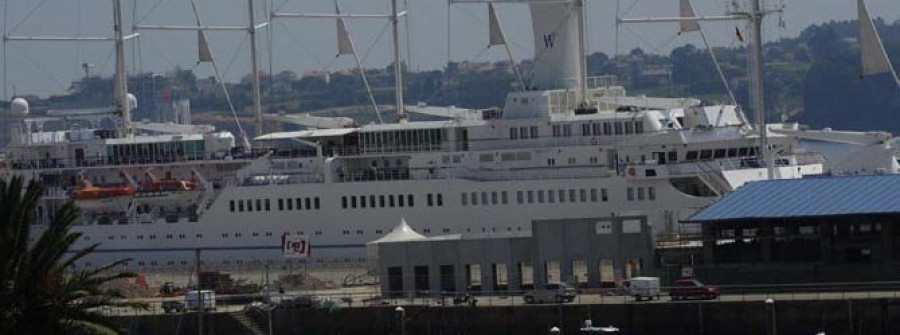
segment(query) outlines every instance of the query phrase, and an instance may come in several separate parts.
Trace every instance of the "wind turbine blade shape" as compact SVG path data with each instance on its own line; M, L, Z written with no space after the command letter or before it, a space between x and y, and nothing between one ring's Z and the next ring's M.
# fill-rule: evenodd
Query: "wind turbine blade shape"
M695 19L686 19L684 20L680 20L680 33L700 31L700 27L699 22ZM695 12L690 0L680 0L680 17L685 18L691 18L696 17Z

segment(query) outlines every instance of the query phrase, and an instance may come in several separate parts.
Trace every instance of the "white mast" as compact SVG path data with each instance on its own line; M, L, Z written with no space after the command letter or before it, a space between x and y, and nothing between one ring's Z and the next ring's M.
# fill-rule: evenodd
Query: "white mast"
M116 57L116 68L114 96L114 106L121 114L123 125L123 135L127 135L131 133L131 106L128 97L127 81L125 60L124 41L125 39L123 33L121 0L113 0L114 20L114 33Z
M759 150L758 154L766 164L768 179L774 179L774 165L773 156L768 144L768 130L766 124L766 117L764 98L764 67L762 33L762 21L765 15L761 8L760 0L751 0L750 24L751 26L751 67L750 71L751 79L751 95L753 108L756 118L759 135Z
M584 9L584 0L576 0L573 2L574 10L578 13L576 13L578 21L578 38L579 66L579 84L581 103L582 107L588 105L587 96L587 64L585 24L586 24Z
M253 0L248 0L249 26L247 30L249 35L251 52L251 58L252 70L251 79L254 107L254 111L256 115L256 136L261 136L263 133L263 123L262 116L261 99L259 83L259 73L257 55L258 51L256 37L257 28L255 22L255 13L253 4Z
M404 101L402 71L401 57L399 43L399 19L397 5L397 0L391 0L391 14L392 34L394 58L395 91L396 110L398 121L402 123L406 122L406 116L404 112Z

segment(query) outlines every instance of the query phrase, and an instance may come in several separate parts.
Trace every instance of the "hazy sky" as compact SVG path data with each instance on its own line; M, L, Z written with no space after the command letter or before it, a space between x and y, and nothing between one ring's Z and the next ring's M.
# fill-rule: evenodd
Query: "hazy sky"
M443 67L447 62L467 60L484 61L505 59L506 55L502 48L487 49L487 11L485 5L455 5L448 8L446 0L407 0L410 8L409 18L411 53L410 63L413 68L430 69ZM111 42L10 42L6 45L8 94L15 92L44 95L64 92L70 81L83 75L81 63L94 64L92 72L110 76L115 68ZM261 69L267 70L271 67L276 71L334 70L354 66L353 60L347 56L336 59L335 24L332 20L312 19L278 19L270 25L273 43L268 47L269 32L262 30L260 34ZM112 0L5 0L4 25L9 35L112 36ZM690 35L678 37L676 24L629 25L620 27L616 35L617 0L587 0L589 11L589 50L614 53L618 48L622 53L639 46L648 52L667 53L673 48L686 43L701 43L699 37ZM128 59L130 71L166 72L177 66L195 70L199 76L213 75L212 66L207 63L197 65L196 33L143 31L139 41L129 43ZM785 28L778 28L778 17L768 19L766 39L795 36L808 25L829 21L856 18L856 0L785 0ZM123 0L126 8L126 25L195 24L189 0ZM385 20L357 20L347 22L358 51L364 58L364 67L382 67L390 62L390 31ZM209 32L210 43L226 79L232 82L250 71L248 43L245 32ZM531 29L527 7L519 4L502 4L497 6L500 19L517 58L530 58L532 51ZM248 21L246 0L197 0L204 25L246 25ZM624 17L677 16L679 0L622 0L618 6ZM333 0L256 0L259 22L274 7L283 12L333 12ZM714 46L736 46L733 23L702 23ZM385 13L390 9L388 0L340 0L345 13ZM900 17L900 0L867 0L872 15L892 22ZM719 0L693 0L699 15L722 15L731 1ZM770 6L781 1L767 0ZM400 32L405 45L406 33Z

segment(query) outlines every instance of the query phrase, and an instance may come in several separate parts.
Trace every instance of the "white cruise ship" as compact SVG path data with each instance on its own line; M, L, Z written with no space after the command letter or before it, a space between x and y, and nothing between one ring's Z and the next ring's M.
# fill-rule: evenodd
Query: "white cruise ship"
M365 243L382 237L403 218L422 235L515 232L530 230L531 221L626 215L646 216L656 233L670 231L677 221L747 182L769 178L798 178L825 173L829 168L821 156L799 147L797 124L769 124L768 147L760 148L760 131L748 122L740 107L731 105L702 106L699 100L631 97L610 78L586 78L580 42L581 2L530 3L536 43L534 73L527 90L510 93L502 109L472 110L417 105L399 109L448 116L446 121L412 122L402 118L396 123L340 127L265 134L254 139L254 154L237 149L232 134L198 127L182 127L176 132L133 124L126 131L94 129L42 132L40 125L48 120L28 117L27 101L16 100L11 111L21 118L13 124L13 144L7 148L2 173L44 180L48 193L37 215L36 233L45 228L54 209L74 199L84 211L75 229L84 233L80 246L101 243L98 251L81 265L97 265L127 256L137 268L192 266L197 248L207 264L250 264L256 262L281 262L282 235L307 235L313 250L308 264L365 262ZM896 173L897 160L875 162Z

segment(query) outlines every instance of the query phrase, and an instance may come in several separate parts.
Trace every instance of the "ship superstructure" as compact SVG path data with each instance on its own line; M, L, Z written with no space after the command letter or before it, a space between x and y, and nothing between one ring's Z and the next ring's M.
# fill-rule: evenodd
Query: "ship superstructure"
M402 118L396 123L358 125L340 121L336 127L264 134L253 139L253 151L237 148L233 135L208 129L168 133L115 135L101 128L55 132L37 131L25 108L18 109L23 118L6 155L4 175L20 174L45 181L48 192L34 229L43 230L53 209L72 199L82 204L83 213L76 230L84 233L80 246L103 242L87 266L127 257L138 267L189 266L199 248L206 262L238 265L256 262L281 262L281 240L284 235L308 235L313 250L311 262L365 262L365 243L387 234L403 217L420 234L495 233L529 230L532 221L607 216L632 216L646 219L656 232L669 232L680 219L749 181L773 178L800 178L825 172L822 156L799 148L796 133L802 130L794 123L768 124L768 148L759 148L759 127L751 126L738 105L703 106L699 100L631 97L611 78L587 78L579 53L581 1L535 2L531 5L536 44L535 69L528 88L510 93L503 108L471 110L450 107L408 106L407 111L446 116L444 121L415 122ZM887 165L896 172L896 160Z

